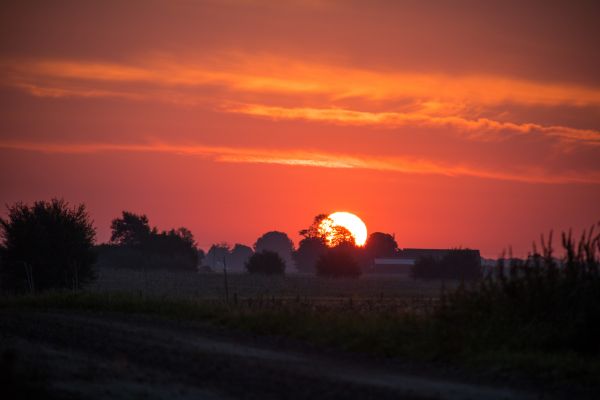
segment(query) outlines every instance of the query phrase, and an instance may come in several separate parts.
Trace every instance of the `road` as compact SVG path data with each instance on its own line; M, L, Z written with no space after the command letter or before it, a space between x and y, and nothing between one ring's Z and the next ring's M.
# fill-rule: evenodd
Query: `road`
M387 366L370 359L324 352L287 343L283 340L256 338L197 323L170 321L158 318L94 313L12 311L0 311L0 350L2 354L2 375L14 396L20 396L27 392L43 395L47 398L124 399L136 398L153 399L417 399L490 399L538 399L540 395L529 391L507 389L498 385L489 386L463 382Z

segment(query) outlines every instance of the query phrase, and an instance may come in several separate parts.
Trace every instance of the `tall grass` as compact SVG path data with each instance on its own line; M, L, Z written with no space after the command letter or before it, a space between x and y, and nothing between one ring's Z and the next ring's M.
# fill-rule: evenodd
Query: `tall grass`
M579 241L575 241L571 233L562 233L563 258L554 258L551 232L547 241L541 238L541 253L536 252L535 244L532 253L524 263L512 263L506 272L501 262L495 274L491 274L479 283L470 287L463 286L443 296L433 317L442 336L438 340L446 344L445 352L516 351L539 352L573 352L583 356L597 356L600 352L600 235L594 235L594 227L583 233Z

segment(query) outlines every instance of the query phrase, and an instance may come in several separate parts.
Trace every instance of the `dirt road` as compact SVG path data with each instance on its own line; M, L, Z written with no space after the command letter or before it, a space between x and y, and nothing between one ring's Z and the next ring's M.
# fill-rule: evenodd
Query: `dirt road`
M132 398L165 399L400 399L434 398L439 399L538 399L540 394L503 388L463 383L398 370L354 357L347 358L282 344L275 340L258 340L208 326L137 316L80 313L0 311L0 346L4 384L17 396L24 393L43 394L45 398L126 399Z

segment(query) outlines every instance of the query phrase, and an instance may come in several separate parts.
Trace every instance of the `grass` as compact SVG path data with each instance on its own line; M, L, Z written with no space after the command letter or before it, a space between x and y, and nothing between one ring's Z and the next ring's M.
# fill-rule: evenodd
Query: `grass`
M576 245L570 233L562 236L565 255L558 263L554 257L550 238L547 243L542 239L542 254L535 252L524 264L512 266L506 274L500 268L497 276L487 278L469 287L459 285L440 295L439 287L406 280L378 279L330 280L304 276L281 277L266 279L246 275L232 276L231 296L227 302L217 289L216 296L197 295L190 275L153 281L145 274L142 289L119 292L107 286L80 293L51 293L34 296L0 298L0 308L61 309L151 314L167 318L202 321L255 334L290 337L329 348L428 362L436 361L499 374L520 375L547 383L576 383L600 387L600 240L591 228ZM198 285L207 289L222 287L221 276L194 276ZM134 279L118 280L130 284Z
M77 293L60 293L56 292L32 296L3 298L0 302L0 309L67 310L153 315L170 319L200 321L253 334L283 336L301 340L319 346L386 357L397 357L408 360L427 362L441 362L447 365L455 365L479 371L487 371L491 374L523 376L544 383L573 383L600 386L600 359L568 351L545 352L536 350L518 349L493 345L487 348L469 346L470 337L464 337L460 327L439 322L433 311L415 313L388 299L366 299L327 304L310 303L300 299L255 298L228 304L218 300L191 299L145 296L139 294L83 292Z

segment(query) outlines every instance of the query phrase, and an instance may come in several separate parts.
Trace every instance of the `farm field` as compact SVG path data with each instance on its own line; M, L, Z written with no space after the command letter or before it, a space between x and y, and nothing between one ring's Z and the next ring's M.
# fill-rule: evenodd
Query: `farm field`
M575 390L578 398L593 398L597 392L597 362L568 354L498 353L482 351L457 357L449 343L460 344L445 331L453 324L440 325L430 318L439 300L442 282L415 281L402 276L368 275L355 279L327 279L299 274L276 277L228 274L228 296L226 300L223 274L100 269L95 284L79 292L64 291L17 298L5 297L0 301L2 369L9 371L16 393L30 387L33 395L75 398L139 397L150 398L282 398L362 398L450 399L571 398ZM291 391L289 382L311 382L303 391ZM443 282L448 289L458 286L457 282Z
M287 274L283 276L266 276L241 273L228 273L227 278L228 295L232 300L235 295L241 299L263 297L288 298L298 298L305 300L324 302L331 301L347 301L351 298L356 299L413 299L436 298L440 295L442 287L449 289L458 286L457 281L418 281L402 275L364 275L356 279L348 278L334 279L322 278L306 274ZM222 273L194 273L158 270L143 271L130 269L116 269L104 268L97 271L98 279L88 289L94 292L126 292L173 298L224 299L226 295L224 277Z

